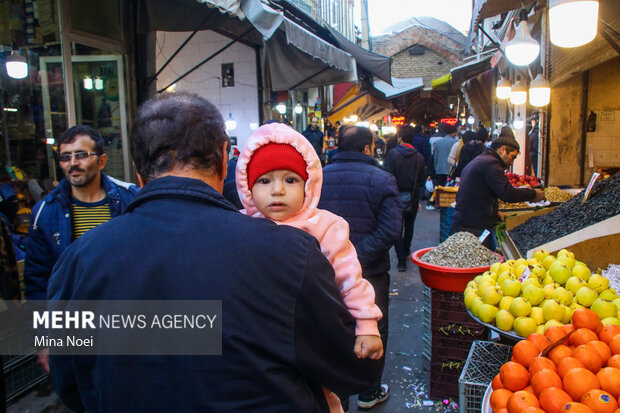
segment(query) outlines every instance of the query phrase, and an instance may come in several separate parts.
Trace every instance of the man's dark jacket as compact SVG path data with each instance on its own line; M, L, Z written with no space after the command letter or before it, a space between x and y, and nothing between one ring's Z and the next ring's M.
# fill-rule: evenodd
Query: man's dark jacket
M334 279L334 272L315 238L298 229L243 215L218 192L200 180L170 176L156 179L145 186L123 215L93 229L72 244L60 259L50 280L49 298L53 300L222 300L222 356L51 356L51 370L54 389L69 408L91 412L328 412L321 386L346 394L353 394L367 387L378 372L378 362L359 360L354 355L355 321L344 305Z
M64 177L55 189L33 207L32 218L26 244L26 255L24 273L26 298L30 300L45 300L49 277L56 262L60 256L69 246L72 242L71 208L72 202L71 184ZM134 198L140 190L136 185L116 180L101 172L101 179L102 185L107 197L111 218L119 216Z
M398 190L394 176L378 167L374 159L362 153L350 152L340 152L334 156L333 163L323 169L323 183L319 208L328 210L342 217L348 222L350 229L350 238L356 250L365 277L369 277L387 272L390 268L389 257L389 250L400 234L402 225L402 210Z
M422 134L416 134L413 139L412 144L416 150L418 150L422 154L424 158L426 163L428 164L428 162L431 157L431 152L430 141L428 137Z
M523 202L535 199L536 194L534 189L526 188L514 188L504 173L506 166L497 152L488 148L484 153L472 160L463 170L456 198L456 207L453 217L453 228L457 225L465 228L481 230L486 229L492 229L497 219L498 205L498 198L506 202Z
M417 150L410 147L405 144L401 144L389 151L385 159L384 164L384 169L395 176L399 192L412 192L414 203L414 207L417 208L417 203L419 199L419 191L421 187L425 182L426 175L425 172L426 167L423 155Z
M320 159L323 151L323 141L324 135L322 131L318 128L315 130L313 130L311 125L308 125L306 129L301 134L311 143Z

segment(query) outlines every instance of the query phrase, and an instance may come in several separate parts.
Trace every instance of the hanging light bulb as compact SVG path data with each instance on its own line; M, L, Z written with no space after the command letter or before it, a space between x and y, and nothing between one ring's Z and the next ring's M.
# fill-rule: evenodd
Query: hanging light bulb
M298 103L297 103L294 109L294 110L296 114L301 114L303 110L302 106Z
M473 125L475 121L475 118L474 117L470 115L467 120L467 122L469 125Z
M94 82L94 86L96 90L103 90L103 79L96 77Z
M28 65L26 59L20 54L18 50L14 47L10 55L6 57L5 63L7 74L12 78L17 79L21 79L25 78L28 74Z
M550 40L556 46L569 48L581 46L591 41L595 38L597 31L599 0L549 0L549 7L550 31Z
M369 127L370 125L371 124L367 121L360 121L356 123L356 126L361 127Z
M513 125L514 129L519 130L523 128L524 126L524 120L520 117L520 113L518 113L516 118L514 120Z
M540 49L539 43L531 37L530 30L527 21L527 12L523 9L521 9L520 16L520 21L517 27L514 38L506 45L505 50L506 56L510 62L517 66L523 66L528 65L535 60L539 53Z
M377 132L379 130L378 126L375 124L370 124L369 129L375 132Z
M507 99L510 97L511 87L510 80L509 82L506 78L502 76L498 82L496 86L496 97L499 99Z
M231 113L229 113L229 117L228 118L225 122L225 124L227 131L231 131L235 129L237 125L237 123L235 119L233 118Z
M87 76L83 79L83 83L84 89L88 90L92 90L93 88L93 81L91 77Z
M280 103L276 106L276 110L282 115L286 113L286 105L284 103Z
M517 76L517 82L512 86L510 96L510 100L511 104L516 105L520 105L525 103L527 99L527 91L525 87L521 82L519 76Z
M358 120L359 119L357 115L354 114L349 117L351 118L349 118L352 123L356 123Z
M550 102L550 86L548 81L543 77L542 73L538 73L535 79L534 78L530 84L529 91L529 101L530 105L538 107L545 106Z

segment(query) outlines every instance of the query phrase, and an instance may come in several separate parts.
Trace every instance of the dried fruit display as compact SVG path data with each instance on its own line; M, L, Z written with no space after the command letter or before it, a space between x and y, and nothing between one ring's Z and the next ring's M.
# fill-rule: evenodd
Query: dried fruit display
M476 236L468 232L458 232L449 237L448 239L422 256L420 260L430 264L446 267L457 268L472 268L489 266L495 263L499 262L499 258L491 251L482 245Z
M573 198L573 195L557 187L552 186L544 188L545 197L548 201L553 202L565 202Z

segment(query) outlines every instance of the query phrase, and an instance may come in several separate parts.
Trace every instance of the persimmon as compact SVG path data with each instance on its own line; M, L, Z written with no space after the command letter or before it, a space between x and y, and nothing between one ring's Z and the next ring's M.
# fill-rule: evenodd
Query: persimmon
M563 390L559 388L554 387L550 387L542 391L539 398L540 407L548 413L561 413L564 406L574 400Z
M531 381L531 385L534 391L534 394L539 398L540 394L544 389L552 387L556 387L561 389L563 385L562 380L556 372L549 369L542 369L537 372L532 376Z
M521 390L526 387L529 383L530 379L530 375L523 365L515 362L506 362L500 369L500 378L502 383L506 389L513 391L517 391Z
M536 346L535 344L530 341L526 340L521 340L514 346L513 351L513 356L516 362L520 363L526 368L528 368L532 360L536 358L540 354L540 350Z
M549 338L542 334L538 333L531 333L526 339L534 344L535 344L539 351L542 352L550 343L551 345Z
M553 343L565 336L567 334L561 327L557 326L550 326L544 333L544 334L550 341L550 343Z
M586 344L586 345L595 349L601 357L602 361L603 361L603 365L606 365L608 360L611 356L611 351L608 345L602 341L598 340L593 340Z
M517 391L511 395L508 401L507 406L508 413L520 413L528 407L532 406L535 407L540 407L538 400L534 395L528 392L524 391Z
M508 413L508 412L507 408L502 408L496 411L493 411L493 413Z
M584 308L585 309L578 309L574 311L571 317L571 322L575 329L579 329L584 328L592 330L594 332L596 332L602 328L602 324L600 319L598 315L592 310Z
M594 389L589 391L582 397L581 402L592 409L596 413L614 413L618 408L618 404L614 397L606 391L598 389Z
M593 389L600 389L600 383L597 377L589 370L585 368L575 368L567 371L563 378L563 389L570 395L573 400L581 400L584 394Z
M551 359L556 365L558 365L562 358L571 356L572 352L570 348L567 346L562 344L557 346L550 351L547 355L547 357Z
M539 408L540 407L529 406L531 407L528 407L524 410L521 412L526 413L545 413L545 411L544 410Z
M529 371L531 378L538 371L542 369L550 369L557 373L557 369L555 364L550 358L539 356L541 357L537 357L530 363L528 371Z
M597 377L600 383L600 388L611 394L616 398L620 397L620 369L612 367L606 367L597 372Z
M611 367L620 368L620 354L618 354L610 357L607 361L607 367Z
M607 344L608 344L612 337L618 334L620 334L620 326L612 324L609 325L605 326L604 326L600 332L599 333L599 339Z
M576 413L595 413L591 408L581 403L577 402L571 402L567 404L563 407L563 412Z
M571 324L566 324L559 327L566 333L567 334L568 334L575 330L574 326Z
M557 367L557 373L562 379L566 373L570 370L574 368L586 368L581 361L573 357L566 357L561 360L559 365Z
M501 389L505 388L501 381L501 379L499 373L493 378L491 385L492 385L493 390Z
M585 328L579 328L573 333L569 339L570 343L576 346L586 344L591 341L598 340L597 334L593 331L589 329Z
M596 374L601 368L603 364L603 360L595 348L587 345L581 345L574 348L571 355L572 357L576 358L582 362L586 368Z
M490 398L490 404L493 411L495 412L502 408L506 408L507 406L508 400L512 394L514 393L506 389L499 389L493 391Z
M607 344L608 344L613 355L614 354L620 354L620 334L617 334L611 338Z
M535 395L534 391L531 385L526 386L523 390L524 391L526 391L534 395Z

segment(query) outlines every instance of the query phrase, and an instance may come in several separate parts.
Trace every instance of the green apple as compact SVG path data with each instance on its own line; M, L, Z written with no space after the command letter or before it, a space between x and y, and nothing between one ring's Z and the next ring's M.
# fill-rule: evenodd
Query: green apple
M533 257L537 259L538 261L542 262L549 254L549 252L543 249L536 249L534 252Z
M587 266L583 265L576 264L573 268L572 270L572 274L584 280L584 281L588 281L591 275L591 272Z
M539 325L538 325L536 329L536 333L540 334L544 334L545 329L545 325L543 324Z
M545 285L544 284L543 290L546 299L550 299L552 296L552 295L556 288L553 283Z
M577 303L585 307L589 308L598 297L598 293L594 290L586 286L580 288L575 296Z
M571 322L571 318L574 311L575 310L570 307L566 307L565 305L565 312L564 316L561 321L562 321L563 324L568 324Z
M466 286L466 288L473 288L475 291L477 288L477 283L474 277L474 280L468 282Z
M521 289L523 291L527 285L533 284L534 285L538 287L541 287L541 285L539 281L538 281L536 277L530 277L523 281Z
M562 250L558 251L557 256L559 258L563 256L566 256L570 258L574 259L575 257L574 253L570 251L565 249L560 249Z
M504 310L508 311L511 303L514 299L514 297L510 296L505 296L500 300L499 307L499 308Z
M504 296L508 296L515 297L519 296L522 287L521 283L517 280L511 279L506 279L501 285L501 289L502 291Z
M513 324L513 328L516 334L522 337L527 338L528 336L536 331L537 325L533 319L529 317L522 317L520 316L515 319Z
M573 299L573 294L565 288L563 287L559 287L554 290L554 291L551 298L558 301L562 304L566 306L570 305L572 303Z
M527 300L522 297L516 297L510 304L509 310L512 315L516 317L523 316L527 316L530 314L532 306Z
M543 286L550 285L554 286L555 288L554 284L555 284L551 276L547 275L543 278L542 284Z
M610 301L614 301L615 299L619 298L615 290L610 288L607 289L603 291L599 294L599 298L602 298Z
M527 264L532 267L539 265L541 265L541 262L537 259L534 257L531 258L527 260Z
M540 265L536 265L531 269L531 273L537 277L542 283L546 277L546 270Z
M567 256L561 256L557 258L557 262L558 261L562 263L568 268L572 271L575 265L575 259Z
M508 279L515 279L511 273L510 271L503 271L497 278L496 283L501 286L502 286L504 281Z
M544 302L542 307L543 311L543 315L546 321L553 320L561 321L564 317L566 307L562 305L559 301L553 300L548 300Z
M598 315L601 320L610 317L617 317L618 313L618 307L612 302L608 300L597 298L593 303L590 308L592 310Z
M602 320L601 321L604 327L611 324L620 326L620 320L616 317L609 317Z
M545 331L549 328L553 326L555 326L560 327L564 325L559 321L554 319L547 321L544 326Z
M479 316L480 320L486 323L488 323L492 322L495 318L497 314L499 309L495 306L490 304L485 303L480 307L479 312Z
M542 262L543 266L547 271L555 261L556 259L553 255L549 255L545 257Z
M497 274L493 272L487 271L486 271L481 275L484 276L488 276L495 280L497 279Z
M522 296L524 298L533 306L540 304L544 300L545 296L543 289L532 284L529 284L523 289Z
M585 306L578 304L577 300L574 300L572 304L569 306L573 311L578 309L582 309L586 308Z
M470 290L465 292L464 295L464 303L466 307L467 308L471 310L471 306L472 302L475 298L479 298L479 296L476 292L475 290L471 289Z
M480 307L484 304L484 303L481 297L477 297L472 300L470 310L475 317L478 317Z
M565 265L559 261L555 261L548 270L549 274L555 282L564 285L569 278L572 274L570 269Z
M588 286L593 289L599 294L608 288L609 288L609 279L601 275L594 273L596 274L592 274L588 281Z
M512 330L514 321L515 319L513 315L508 311L501 309L497 313L495 320L495 323L498 328L503 331L508 331Z
M503 296L501 288L495 285L490 286L483 290L482 298L484 303L493 305L498 304L502 297Z
M531 318L535 321L537 325L540 325L545 323L545 321L542 308L537 306L533 307L529 316Z
M497 273L499 273L500 264L502 263L497 262L493 264L492 264L489 270L489 271Z
M477 284L480 280L482 277L482 275L477 275L479 276L474 277L472 281L474 281L476 284L477 286Z
M515 276L517 278L521 276L526 269L528 269L528 265L526 261L524 264L519 264L519 265L514 267L512 271Z
M490 286L495 286L495 280L488 276L482 276L480 280L478 281L477 285L477 291L478 295L482 296L483 293L486 288Z
M585 286L587 286L587 282L580 278L576 276L571 276L567 281L565 285L565 288L569 290L573 295L575 295L579 289Z
M616 298L618 299L613 300L614 304L616 304L617 308L618 306L619 312L620 310L620 298Z
M509 262L503 262L505 263L501 263L499 268L496 272L499 274L500 274L506 271L510 271L512 267L512 264Z

